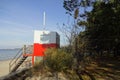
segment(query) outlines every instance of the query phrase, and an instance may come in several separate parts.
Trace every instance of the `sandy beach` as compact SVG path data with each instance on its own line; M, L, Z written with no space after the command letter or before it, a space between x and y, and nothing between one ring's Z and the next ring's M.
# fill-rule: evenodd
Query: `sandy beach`
M9 64L11 60L6 60L4 61L0 61L0 77L7 75L9 72ZM27 58L19 68L19 70L24 68L31 67L30 62L31 64L31 57L30 57L28 58Z
M7 75L9 72L9 64L10 60L5 60L7 61L0 61L0 77Z

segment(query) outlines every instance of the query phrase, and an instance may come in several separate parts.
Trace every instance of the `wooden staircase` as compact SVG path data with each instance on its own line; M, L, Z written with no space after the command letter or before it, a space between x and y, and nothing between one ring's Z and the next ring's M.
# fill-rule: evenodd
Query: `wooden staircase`
M19 67L25 60L27 57L28 56L21 58L21 60L16 64L18 65L14 66L12 70L10 70L10 74L11 72L15 72Z
M31 50L32 52L31 48L32 50L31 46L26 47L25 45L24 47L20 49L14 58L10 61L9 66L9 72L11 73L16 71L27 58L29 56L23 56L23 54L25 54L29 52L30 53L32 53Z

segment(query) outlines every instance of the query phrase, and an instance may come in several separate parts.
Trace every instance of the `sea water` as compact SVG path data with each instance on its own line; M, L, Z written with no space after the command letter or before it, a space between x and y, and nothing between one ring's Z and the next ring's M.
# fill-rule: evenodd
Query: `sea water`
M14 58L14 56L16 56L18 51L20 50L18 49L0 49L0 61L7 60Z

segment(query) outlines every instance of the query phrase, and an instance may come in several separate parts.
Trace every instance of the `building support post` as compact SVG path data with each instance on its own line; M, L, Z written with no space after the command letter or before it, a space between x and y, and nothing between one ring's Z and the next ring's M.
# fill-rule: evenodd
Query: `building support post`
M26 45L24 45L23 48L23 54L26 54Z

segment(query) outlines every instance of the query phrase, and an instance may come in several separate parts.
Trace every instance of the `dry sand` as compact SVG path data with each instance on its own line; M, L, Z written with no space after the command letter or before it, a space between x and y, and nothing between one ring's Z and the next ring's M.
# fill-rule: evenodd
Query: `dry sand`
M0 77L5 76L8 74L9 74L9 64L11 60L8 60L4 61L0 61ZM23 70L21 69L25 68L31 67L31 57L30 57L28 58L27 58L19 68L18 70Z
M0 61L0 77L7 75L9 72L9 64L10 60L6 60L8 61Z

